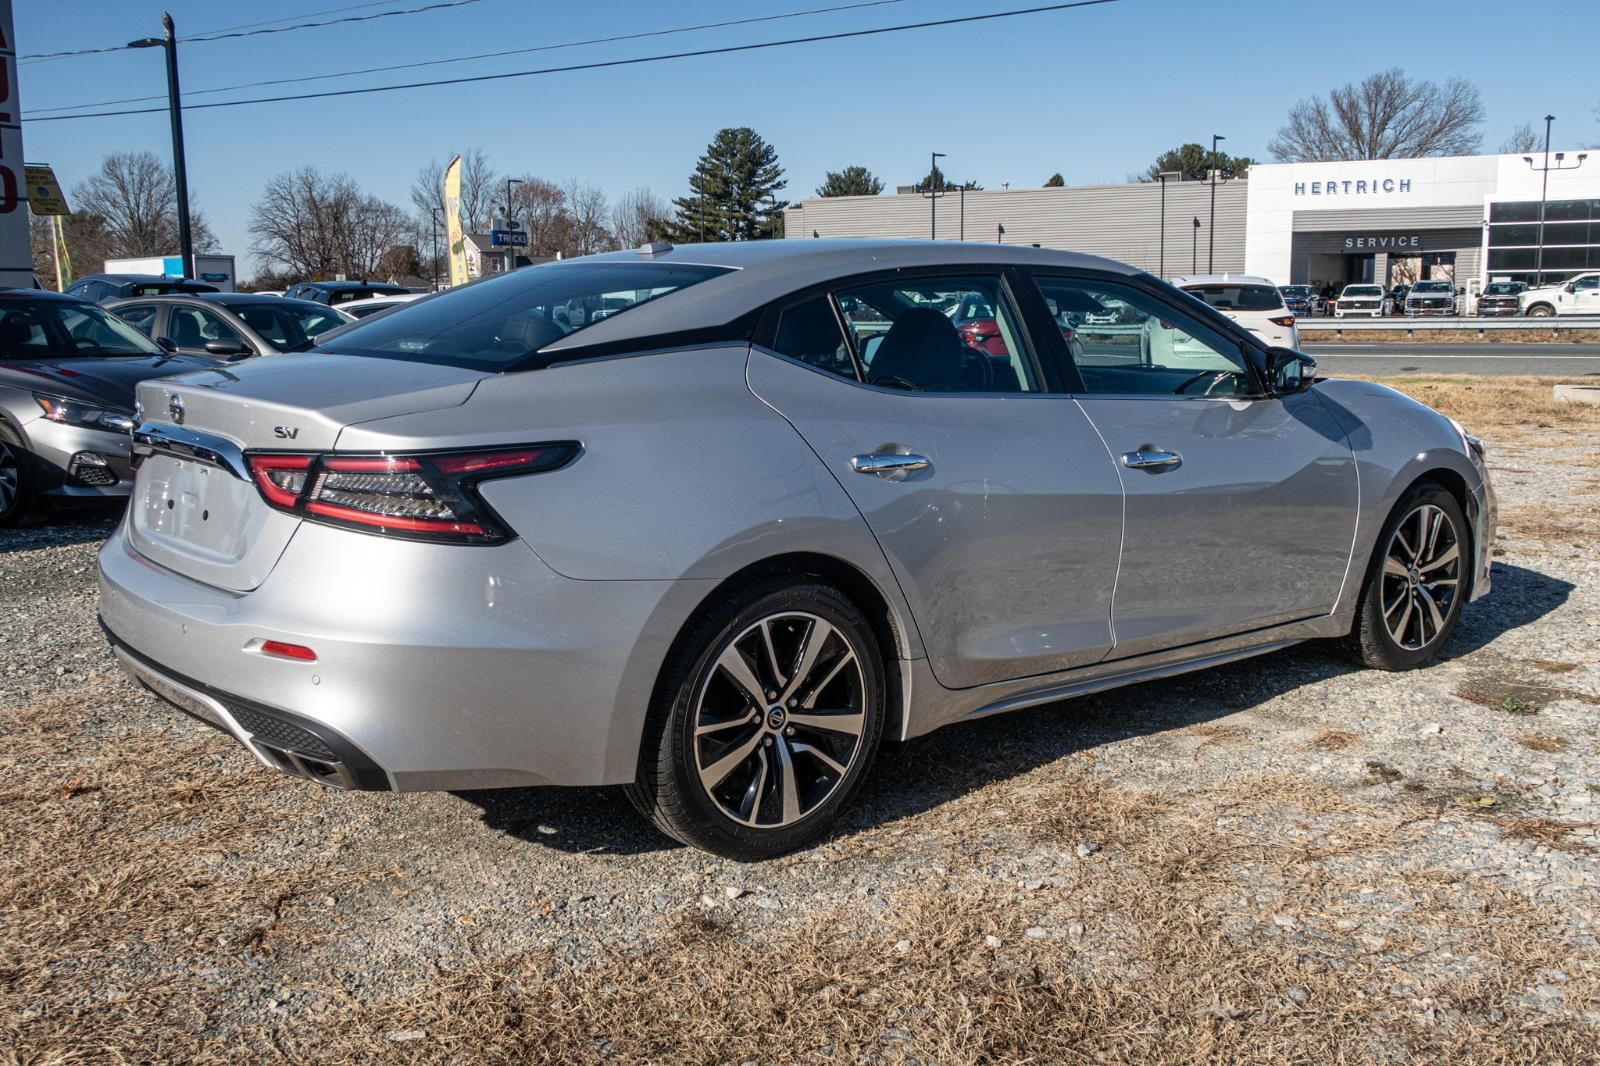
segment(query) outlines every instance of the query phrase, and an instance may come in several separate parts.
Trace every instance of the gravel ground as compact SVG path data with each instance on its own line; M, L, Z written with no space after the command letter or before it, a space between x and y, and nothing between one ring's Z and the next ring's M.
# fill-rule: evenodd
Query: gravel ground
M1600 422L1566 424L1547 434L1509 410L1503 426L1485 426L1504 514L1490 598L1469 606L1442 662L1409 675L1359 671L1328 647L1308 644L1212 671L951 728L887 754L860 804L830 842L777 862L742 866L680 847L653 832L613 789L346 796L268 773L231 743L147 696L117 673L95 625L94 552L113 522L103 513L0 536L0 1015L0 1062L233 1058L600 1061L1392 1061L1399 1058L1595 1062L1600 1041L1600 831L1600 532L1592 458Z

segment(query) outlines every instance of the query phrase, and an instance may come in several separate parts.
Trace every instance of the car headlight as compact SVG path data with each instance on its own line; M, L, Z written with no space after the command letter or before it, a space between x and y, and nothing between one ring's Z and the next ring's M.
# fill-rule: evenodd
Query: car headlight
M133 417L124 412L61 397L35 393L33 397L42 410L44 418L57 423L124 433L130 431L135 423Z

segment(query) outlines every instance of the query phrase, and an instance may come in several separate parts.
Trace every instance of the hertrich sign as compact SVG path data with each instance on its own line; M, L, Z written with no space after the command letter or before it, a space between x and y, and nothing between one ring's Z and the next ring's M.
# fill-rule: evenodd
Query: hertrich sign
M1412 179L1383 178L1377 179L1338 180L1299 182L1294 183L1294 195L1299 196L1307 195L1318 196L1367 195L1381 193L1410 193L1412 189Z

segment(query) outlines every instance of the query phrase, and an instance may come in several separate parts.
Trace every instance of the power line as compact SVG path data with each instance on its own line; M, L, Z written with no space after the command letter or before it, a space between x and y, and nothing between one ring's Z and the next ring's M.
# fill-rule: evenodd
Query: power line
M853 3L761 16L552 44L509 50L367 68L324 74L267 80L190 91L184 94L185 98L276 85L292 84L495 58L679 34L902 3L906 0L863 0ZM32 109L32 115L166 99L165 93L131 98L125 98L74 105L63 105Z
M795 45L849 39L1104 5L1119 0L1075 0L1070 2L1028 8L859 30L845 31L772 41L546 68L408 83L187 105L187 110L224 108L258 104L361 95L421 88L436 87L645 64L673 60L769 49ZM25 117L29 122L43 122L167 112L166 106L31 118Z
M200 33L220 33L263 26L277 25L286 22L291 22L297 19L315 18L331 14L336 14L352 10L359 10L383 6L396 2L396 0L369 0L367 2L289 16L249 23L198 31Z
M318 28L459 7L479 2L479 0L437 0L432 3L417 7L350 16L325 21L231 32L222 32L179 38L179 43L195 43L290 32L303 29ZM130 45L124 44L96 48L19 56L19 62L38 62L86 55L101 54L126 50Z

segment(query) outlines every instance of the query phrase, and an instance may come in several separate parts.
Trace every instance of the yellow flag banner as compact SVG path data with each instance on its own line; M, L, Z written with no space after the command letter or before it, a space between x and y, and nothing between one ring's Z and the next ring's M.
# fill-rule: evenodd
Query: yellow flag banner
M451 286L465 285L468 280L467 261L460 212L461 190L461 159L458 154L452 161L445 171L443 187L446 222L449 246L449 273Z

